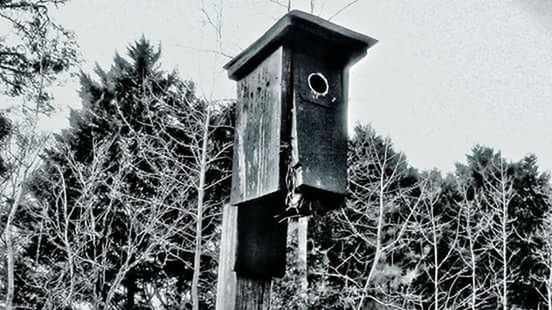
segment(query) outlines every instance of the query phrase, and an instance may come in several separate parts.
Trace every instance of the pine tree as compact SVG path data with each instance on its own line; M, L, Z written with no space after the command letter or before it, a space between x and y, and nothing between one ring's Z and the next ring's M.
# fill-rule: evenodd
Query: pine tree
M163 297L167 306L178 307L188 302L186 298L192 271L194 222L193 209L197 193L195 168L198 144L204 139L199 129L207 103L194 95L194 83L179 80L176 73L164 73L159 62L161 52L143 37L128 48L128 60L117 53L113 65L108 72L96 67L95 78L82 72L80 93L83 109L71 112L70 127L57 136L55 145L45 152L44 164L31 183L36 203L28 207L27 215L36 226L33 239L26 249L28 257L38 257L38 264L32 266L46 271L41 279L31 272L20 282L19 297L22 303L65 306L87 301L97 307L135 309L145 307L158 297L146 295L151 290ZM217 161L213 159L206 177L209 188L206 201L214 206L206 211L204 230L206 240L213 240L218 217L217 209L226 199L229 180L223 176L229 169L228 145L231 137L227 107L215 112L209 135L214 137L209 150L219 156ZM207 267L206 280L215 277L209 272L215 262L210 255L203 255L202 261ZM61 274L65 285L50 282L56 273ZM45 283L44 288L28 287L32 282ZM204 296L210 296L207 288Z
M502 158L501 154L488 147L476 146L467 158L467 165L457 165L457 175L460 181L466 184L465 200L475 206L472 224L480 226L482 237L475 244L475 249L479 254L479 281L482 287L490 287L494 285L488 282L489 276L496 273L496 269L489 269L501 264L497 259L497 251L495 242L489 236L493 235L492 227L500 222L500 216L496 215L488 220L488 226L480 224L492 215L494 203L491 196L500 186L499 182L502 171L510 184L512 193L507 206L507 222L508 240L506 254L508 262L507 296L510 304L529 309L535 309L543 300L540 295L544 289L540 283L533 282L533 275L539 273L539 264L530 253L542 244L536 230L543 224L544 215L548 210L547 196L549 184L549 175L539 172L535 156L530 155L517 162L508 163ZM480 298L488 300L487 305L489 309L498 307L500 300L490 292ZM504 163L502 170L500 163Z

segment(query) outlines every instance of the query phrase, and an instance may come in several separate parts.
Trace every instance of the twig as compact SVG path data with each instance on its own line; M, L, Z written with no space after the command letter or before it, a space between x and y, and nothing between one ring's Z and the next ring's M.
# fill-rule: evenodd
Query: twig
M358 0L353 0L346 5L340 9L338 11L328 18L328 21L330 21L339 14L350 7L360 1Z

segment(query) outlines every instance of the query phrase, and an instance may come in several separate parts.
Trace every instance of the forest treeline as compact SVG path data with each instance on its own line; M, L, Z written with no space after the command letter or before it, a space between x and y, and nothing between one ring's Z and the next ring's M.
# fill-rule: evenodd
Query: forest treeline
M21 7L10 7L14 2L0 2L2 11L19 10L16 28L22 44L30 46L25 51L3 43L0 47L0 81L4 95L17 101L0 118L1 191L0 226L0 307L11 309L215 309L222 207L229 202L234 117L233 102L211 102L197 96L194 83L180 78L178 73L160 70L161 50L144 38L132 43L124 55L115 54L111 68L79 73L81 108L70 113L70 126L57 135L40 132L37 122L50 114L54 102L47 89L77 61L76 46L70 33L51 23L38 3L21 1ZM540 171L534 154L513 162L503 158L500 152L484 146L475 146L452 174L419 170L409 165L406 156L368 125L357 125L349 142L347 205L326 215L310 218L307 227L290 220L292 228L309 227L304 241L299 233L290 239L286 277L275 280L272 299L274 309L552 309L552 212L549 174ZM64 34L55 41L49 36L53 30Z

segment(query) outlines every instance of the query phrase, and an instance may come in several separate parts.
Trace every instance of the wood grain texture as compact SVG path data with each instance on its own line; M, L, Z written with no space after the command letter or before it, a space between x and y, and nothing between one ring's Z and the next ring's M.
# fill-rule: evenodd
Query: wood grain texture
M297 183L298 187L306 186L318 190L344 195L347 187L347 101L344 95L344 66L331 51L324 50L322 46L315 45L310 49L295 50L293 56L293 72L294 94L293 98L295 133L296 138L298 177ZM325 76L329 85L328 93L324 96L319 96L308 87L308 76L312 73L319 73Z
M237 240L237 215L238 209L229 205L225 205L223 208L222 231L219 259L217 289L216 310L235 310L237 277L234 270Z
M234 205L270 194L280 190L280 149L282 113L281 107L282 95L282 62L283 48L279 48L252 72L246 77L238 82L238 99L236 112L237 120L236 120L231 201Z
M254 279L241 276L238 276L237 283L236 310L269 310L270 308L271 291L272 287L272 281L270 278L266 279Z
M286 254L287 222L278 221L284 210L287 191L285 181L291 154L298 172L296 183L306 200L316 201L321 211L341 206L346 190L347 170L347 83L348 67L366 54L366 50L378 41L304 12L292 11L287 14L254 43L225 66L230 78L238 81L238 93L232 178L231 203L237 206L237 237L235 268L236 276L235 309L270 309L271 277L283 277L285 272ZM308 86L308 75L312 73L322 74L328 80L328 93L313 92ZM218 289L227 294L222 286L227 279L229 260L225 260L222 267ZM231 242L227 239L220 252L230 253L231 249L225 247ZM230 227L224 227L229 236L233 234ZM222 309L217 298L217 309Z

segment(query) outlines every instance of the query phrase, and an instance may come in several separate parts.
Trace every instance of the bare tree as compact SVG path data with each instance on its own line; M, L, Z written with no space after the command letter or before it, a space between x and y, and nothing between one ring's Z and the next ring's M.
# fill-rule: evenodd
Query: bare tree
M545 215L542 226L539 231L539 233L542 239L542 247L534 249L532 254L538 258L539 262L543 266L545 271L543 275L535 273L533 277L538 281L545 284L547 294L542 296L546 302L548 310L552 310L552 214L549 207L549 210ZM550 197L548 202L550 205Z
M10 117L13 124L9 139L1 151L1 158L7 162L8 170L0 185L2 204L8 213L3 233L3 240L6 246L7 278L6 309L12 309L14 294L15 253L13 238L17 234L14 222L20 204L27 198L24 184L39 162L38 155L49 138L38 130L37 125L40 116L46 115L53 110L52 101L47 89L61 73L67 71L77 60L75 49L76 45L71 34L53 21L48 10L64 3L64 0L46 0L44 1L4 1L0 3L0 20L12 30L0 40L0 86L4 86L1 91L3 95L11 96L19 103L5 110L8 112L0 117Z
M26 198L25 183L36 168L39 161L39 155L48 140L48 136L43 134L37 129L38 115L35 113L14 113L22 109L14 109L11 114L12 118L10 132L2 148L0 148L0 157L4 159L7 170L0 184L0 191L3 211L7 213L7 219L3 228L3 240L6 250L7 282L7 289L5 305L6 309L12 309L15 287L14 281L15 273L15 261L16 251L13 238L17 236L17 228L13 224L19 207Z
M460 292L453 292L453 286L450 284L455 282L461 275L461 270L456 270L454 262L456 257L460 234L460 214L456 214L449 209L448 201L444 200L442 196L443 188L443 181L438 171L431 171L425 176L426 190L421 205L415 217L418 224L417 232L420 237L422 251L421 255L424 265L421 269L426 274L429 281L433 286L433 297L430 306L433 309L449 308L449 303L454 301Z
M216 231L215 227L223 201L217 200L224 193L229 176L228 163L231 144L231 128L223 122L227 120L223 107L212 112L208 123L204 117L210 113L205 110L206 103L191 96L190 83L180 83L176 88L155 93L146 87L138 99L147 108L140 126L128 126L130 133L93 141L90 162L82 162L71 149L69 142L60 137L56 143L57 152L62 158L50 162L37 173L39 183L49 187L46 197L37 197L25 210L37 223L33 235L37 237L36 258L33 267L46 271L26 279L28 284L41 292L40 302L50 309L84 303L95 309L118 307L121 293L126 291L126 308L132 308L140 292L140 303L185 307L190 295L184 293L184 269L191 270L205 262L205 252L214 257L216 245ZM147 281L137 281L138 271L151 268L160 271ZM119 110L121 122L131 125L129 120ZM209 249L201 251L197 246L197 239ZM168 267L176 264L181 267L176 274ZM47 259L51 256L64 259L57 261ZM223 139L212 139L213 135L223 136ZM196 234L198 225L202 234ZM207 288L204 296L210 295Z
M476 176L473 180L460 182L459 189L463 199L457 204L462 213L462 245L458 249L458 253L462 260L471 281L470 290L468 299L459 302L473 309L478 309L485 306L494 305L506 309L510 306L508 301L509 285L517 276L517 267L512 265L511 260L517 253L511 246L510 241L516 233L513 223L515 219L510 217L510 205L515 195L511 173L505 160L498 154L494 156L485 164L475 161Z
M340 212L338 219L341 228L339 235L348 245L357 244L353 253L342 253L342 263L334 268L329 274L343 278L355 288L350 292L357 309L363 309L367 298L387 306L396 305L397 301L414 298L409 289L409 281L404 282L404 291L390 292L380 281L373 281L377 274L379 278L402 278L402 274L393 272L397 267L387 264L386 257L405 246L405 239L416 225L412 218L422 200L424 185L417 183L405 186L399 182L409 171L403 154L393 152L390 140L379 137L370 129L362 128L357 130L350 154L349 178L351 195L347 207ZM352 277L340 270L364 270L366 272ZM375 292L383 296L384 300L375 297ZM372 257L368 261L365 257Z
M493 216L486 213L487 211L482 195L486 195L484 190L475 190L472 185L462 181L458 185L458 191L462 198L455 203L460 213L461 218L460 227L461 231L460 240L456 247L457 255L462 260L464 276L470 279L470 286L458 289L458 293L462 294L464 290L469 290L465 298L459 297L456 301L456 305L474 310L492 303L492 296L491 292L493 288L489 283L488 275L486 269L488 256L493 247L488 245L491 227L495 224L493 220Z
M158 145L164 145L163 149L159 150L159 154L168 160L172 169L176 169L185 175L189 182L185 183L188 187L197 197L194 220L195 224L195 230L191 235L195 236L191 244L194 244L193 278L191 287L192 305L199 308L199 285L201 270L201 258L203 254L203 244L205 237L212 243L213 235L203 235L205 221L212 223L218 219L224 201L213 201L212 198L221 198L208 195L209 191L229 181L230 173L229 166L231 146L231 128L225 122L229 122L229 115L224 111L228 109L228 102L217 103L202 101L194 102L185 97L179 98L181 111L172 111L184 117L182 120L172 119L163 123L163 118L151 118L151 122L157 122L153 126L158 129L155 135L170 137L171 143L177 143L189 152L189 158L185 160L178 157L171 148L166 140L160 141L158 137L145 136L137 139L138 143L144 144L148 141ZM192 139L186 142L176 142L180 138L171 134L175 130L180 131ZM179 109L168 105L157 97L158 104L162 106L162 110ZM213 139L216 134L224 134L227 142L222 143ZM216 171L216 178L207 178L208 171ZM142 149L147 150L157 149L152 145L144 145ZM210 211L206 219L204 215L206 210Z
M487 242L495 256L499 258L499 264L495 265L493 260L490 265L493 286L495 289L495 294L504 310L508 309L509 305L508 300L508 285L514 277L517 270L510 263L510 258L515 254L508 248L510 239L514 232L512 224L515 219L509 217L509 207L514 195L513 182L507 171L507 164L501 157L499 162L493 161L491 166L492 170L490 173L484 173L485 194L480 196L489 210L486 214L494 224L490 226L491 230L489 235L485 235Z
M217 161L219 156L228 151L231 146L230 144L223 146L219 153L209 146L212 128L211 125L212 105L216 107L216 101L212 99L212 92L206 108L200 114L201 127L200 133L202 137L198 142L196 154L196 162L198 166L198 175L197 190L198 194L195 239L194 269L191 289L192 303L192 309L199 310L200 299L199 298L199 283L201 272L201 256L203 251L202 247L203 229L203 215L205 207L205 191L208 189L206 183L206 175L209 168L213 161ZM219 60L219 56L228 56L223 51L223 29L224 3L222 0L211 3L212 9L208 11L203 0L201 2L201 13L206 21L207 25L211 27L215 34L217 46L213 59L216 65ZM221 173L220 178L224 180L230 177L230 173ZM212 79L212 85L214 89L215 77L213 72ZM222 208L222 202L218 205Z
M45 86L52 84L60 74L71 68L77 61L76 45L72 33L64 29L52 17L51 11L67 2L66 0L13 0L13 1L0 1L0 22L7 28L0 41L0 92L9 96L23 96L31 99L32 106L22 105L24 109L30 109L50 113L53 109L51 97L45 90Z

